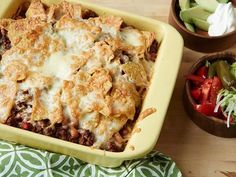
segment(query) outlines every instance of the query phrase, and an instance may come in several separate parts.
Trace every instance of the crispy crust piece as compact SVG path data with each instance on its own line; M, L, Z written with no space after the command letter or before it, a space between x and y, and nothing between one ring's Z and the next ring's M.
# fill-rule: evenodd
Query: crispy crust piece
M42 0L32 0L28 9L26 13L26 17L29 18L40 18L42 20L46 20L47 16L45 11L44 6L41 1Z
M98 69L100 70L96 70L93 74L92 76L88 81L88 87L91 91L95 91L100 92L105 96L111 88L112 86L112 79L110 75L108 70L102 69Z
M14 60L10 62L9 62L7 66L5 67L3 72L4 76L11 80L16 81L21 81L25 79L26 79L28 73L28 69L26 65L22 63L18 60Z
M74 18L79 19L77 18L82 18L82 10L81 5L77 4L73 4L66 2L68 1L64 1L59 4L54 4L50 6L47 15L47 21L50 22L54 22L58 20L62 17L65 16L69 18Z
M31 120L34 121L46 119L48 118L48 112L45 105L44 105L40 99L41 93L42 91L38 89L36 89L34 90L33 99L33 105L32 109Z
M10 114L12 107L13 109L14 101L16 94L18 88L16 83L9 80L6 80L4 84L0 84L0 122L3 123L6 121Z
M132 81L138 86L147 86L148 82L147 79L147 75L145 70L142 64L134 62L128 62L124 64L121 67L122 69L131 81Z

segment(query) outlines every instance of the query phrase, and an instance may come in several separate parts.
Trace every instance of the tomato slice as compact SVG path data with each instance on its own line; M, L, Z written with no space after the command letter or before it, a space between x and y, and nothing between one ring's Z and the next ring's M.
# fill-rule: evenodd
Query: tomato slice
M195 88L194 88L190 90L191 96L192 96L194 100L198 102L201 96L202 91L201 88L202 87L197 87Z
M202 66L202 67L198 69L196 74L198 75L196 76L199 76L203 78L207 78L208 71L208 67L204 66Z
M205 80L202 85L201 87L202 91L202 95L200 101L200 103L204 103L209 102L208 100L210 91L211 89L212 83L212 79L205 79Z
M216 104L216 102L217 96L219 92L222 88L222 84L219 78L215 76L214 75L211 88L209 96L209 102L215 104Z
M22 122L21 127L22 129L29 130L33 127L32 126L30 123L26 122Z
M207 73L208 69L206 66L202 66L196 73L196 75L190 75L185 78L189 80L193 83L193 86L190 92L193 98L198 104L195 105L195 110L205 115L210 116L214 116L218 117L223 115L220 109L215 113L214 111L216 103L216 101L218 93L222 88L222 84L220 80L216 75L212 78L207 78Z
M196 111L200 112L201 113L208 116L213 116L215 115L214 111L215 105L211 103L205 103L201 104L195 105L195 107L194 107Z
M195 75L191 74L191 75L186 76L186 79L191 81L195 86L197 86L201 85L204 81L205 79L202 77Z

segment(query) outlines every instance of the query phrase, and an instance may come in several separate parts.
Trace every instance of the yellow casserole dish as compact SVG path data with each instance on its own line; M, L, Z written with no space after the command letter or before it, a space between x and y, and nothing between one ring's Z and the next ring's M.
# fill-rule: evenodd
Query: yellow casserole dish
M96 12L100 15L111 14L122 17L127 24L134 26L139 29L155 32L157 41L161 44L159 48L157 57L154 68L154 71L150 87L148 91L142 107L143 110L149 108L154 107L157 111L144 119L138 119L137 121L131 137L124 151L122 152L110 152L92 148L53 138L1 124L0 125L0 138L12 141L34 147L61 153L73 156L90 163L96 164L109 167L115 167L120 165L125 160L137 158L143 156L152 150L155 145L160 133L165 116L172 93L182 56L183 45L183 41L178 32L168 25L158 21L116 10L106 8L82 1L79 1L83 6ZM9 17L13 15L23 0L7 0L0 8L0 17ZM55 0L44 0L43 2L48 5L60 2ZM70 1L76 3L77 1ZM137 131L138 128L141 131Z

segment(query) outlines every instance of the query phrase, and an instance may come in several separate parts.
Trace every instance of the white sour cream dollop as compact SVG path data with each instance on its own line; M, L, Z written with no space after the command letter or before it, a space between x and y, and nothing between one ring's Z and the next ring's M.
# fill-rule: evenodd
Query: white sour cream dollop
M209 16L207 20L210 25L208 32L209 36L220 36L227 33L231 32L236 29L236 8L235 10L231 2L230 2L226 4L224 4L220 3L217 7L217 8L213 14Z

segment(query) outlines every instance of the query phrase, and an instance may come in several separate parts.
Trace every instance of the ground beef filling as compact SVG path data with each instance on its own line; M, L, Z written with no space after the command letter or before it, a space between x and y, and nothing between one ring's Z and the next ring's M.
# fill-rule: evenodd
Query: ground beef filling
M7 36L7 31L4 29L0 29L0 60L1 58L1 57L5 51L10 49L11 47L11 43L8 37Z
M32 103L33 97L29 90L20 90L17 94L15 104L11 111L11 113L8 119L7 118L6 124L15 127L27 130L49 136L76 143L87 146L92 146L95 140L94 134L88 130L83 129L79 129L77 125L77 127L69 127L68 124L64 125L63 123L57 123L53 125L51 125L50 120L46 119L38 121L33 121L35 122L30 121L30 118L32 110Z
M82 18L85 19L93 18L98 17L98 14L91 10L87 9L85 10L83 10L82 14Z
M16 20L26 18L26 11L28 10L30 3L28 2L24 2L26 3L22 3L19 8L18 8L16 12L12 17L12 19Z
M158 44L157 40L154 40L151 45L148 51L147 53L146 51L146 58L149 60L155 61L157 56Z

